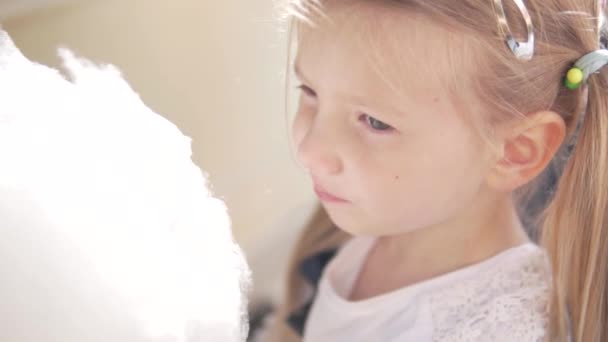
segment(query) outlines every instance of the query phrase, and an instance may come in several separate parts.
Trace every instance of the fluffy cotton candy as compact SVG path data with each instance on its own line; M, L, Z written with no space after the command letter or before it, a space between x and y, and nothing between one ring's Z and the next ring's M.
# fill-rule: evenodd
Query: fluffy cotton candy
M243 341L247 333L245 293L249 285L249 272L240 249L234 244L226 206L209 192L204 175L192 161L190 140L174 125L146 106L112 66L98 67L77 58L67 51L61 51L69 81L56 70L28 61L18 50L5 32L0 31L0 304L0 341L23 342L109 342L156 342Z

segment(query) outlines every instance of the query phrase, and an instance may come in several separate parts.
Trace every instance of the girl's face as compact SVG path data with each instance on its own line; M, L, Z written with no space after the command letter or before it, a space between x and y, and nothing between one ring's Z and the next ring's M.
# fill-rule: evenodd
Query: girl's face
M351 12L344 4L327 10L328 20L319 19L313 26L301 23L296 68L302 91L296 118L293 127L293 136L300 161L308 170L324 206L333 221L342 229L355 235L393 235L453 220L487 192L484 179L492 166L488 145L475 132L465 111L453 103L468 102L467 90L447 92L445 84L457 72L470 67L456 61L455 57L464 46L458 37L420 17L390 8L360 4Z

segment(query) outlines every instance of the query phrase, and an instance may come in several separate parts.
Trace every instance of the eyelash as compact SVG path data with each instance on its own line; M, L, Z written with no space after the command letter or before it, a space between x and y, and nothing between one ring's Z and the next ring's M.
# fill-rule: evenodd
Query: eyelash
M375 132L379 133L383 133L393 131L394 129L393 127L367 114L361 114L358 119L365 124L368 128ZM302 84L302 85L297 86L297 90L298 89L307 96L311 97L316 98L317 94L308 86ZM380 124L382 129L375 128L373 122Z
M306 95L312 97L316 97L316 93L309 87L302 84L303 85L300 85L296 88L298 89L304 93Z
M363 122L369 128L375 132L381 133L390 132L394 130L395 129L391 126L367 114L362 114L359 116L359 120ZM372 122L376 122L374 123L379 124L381 128L376 128Z

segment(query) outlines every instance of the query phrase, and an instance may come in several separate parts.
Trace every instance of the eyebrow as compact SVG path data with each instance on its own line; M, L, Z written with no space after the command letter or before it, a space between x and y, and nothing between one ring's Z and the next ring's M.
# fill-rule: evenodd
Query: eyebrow
M368 103L369 100L363 96L350 95L345 98L350 102L356 103L358 106L367 107L375 107L380 110L384 113L388 115L394 116L395 114L403 112L397 107L393 105L389 105L377 103ZM298 60L294 61L294 72L297 78L304 83L311 86L312 85L308 80L303 74ZM374 108L368 108L373 109Z

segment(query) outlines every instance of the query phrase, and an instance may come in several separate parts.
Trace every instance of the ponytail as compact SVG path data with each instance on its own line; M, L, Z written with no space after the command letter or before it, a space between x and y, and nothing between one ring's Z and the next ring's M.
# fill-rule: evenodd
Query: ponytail
M582 98L587 98L586 108L574 150L561 178L554 198L547 210L542 232L542 243L547 249L550 256L553 272L553 304L550 310L550 341L567 341L569 336L576 342L600 342L608 340L608 89L608 69L599 74L592 75L585 90L580 90Z

